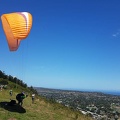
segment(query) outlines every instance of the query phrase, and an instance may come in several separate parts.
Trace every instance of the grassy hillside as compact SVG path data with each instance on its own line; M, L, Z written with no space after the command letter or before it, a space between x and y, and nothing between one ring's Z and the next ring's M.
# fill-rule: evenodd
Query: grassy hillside
M30 92L29 90L25 89L18 85L16 88L16 85L14 83L10 82L9 83L7 89L2 89L4 90L0 91L0 120L92 120L92 119L79 113L61 105L57 103L51 103L48 101L39 96L36 97L34 104L32 104ZM28 93L28 97L24 99L24 102L22 107L18 106L19 105L12 106L8 106L6 103L10 102L10 99L15 99L17 93L18 93L24 90ZM9 91L12 87L13 92L13 96L11 97L10 98Z

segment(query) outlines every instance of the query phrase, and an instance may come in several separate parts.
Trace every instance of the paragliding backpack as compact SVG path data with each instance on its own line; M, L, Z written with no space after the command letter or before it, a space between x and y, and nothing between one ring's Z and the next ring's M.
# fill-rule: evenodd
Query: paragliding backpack
M16 104L16 100L12 100L7 104L11 106L12 106Z
M18 94L17 93L16 99L19 101L23 100L25 97L26 96L22 93Z

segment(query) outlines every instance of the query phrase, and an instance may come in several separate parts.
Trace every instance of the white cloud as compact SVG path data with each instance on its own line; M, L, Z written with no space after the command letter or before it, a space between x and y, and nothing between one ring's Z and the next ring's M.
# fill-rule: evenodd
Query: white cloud
M120 28L117 32L112 35L113 37L117 37L120 36Z
M111 36L115 37L118 35L114 34Z

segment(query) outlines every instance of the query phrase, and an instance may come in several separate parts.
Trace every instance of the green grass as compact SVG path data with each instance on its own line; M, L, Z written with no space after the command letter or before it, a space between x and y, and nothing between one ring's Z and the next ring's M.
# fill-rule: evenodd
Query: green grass
M76 111L74 111L57 103L52 103L39 96L36 97L34 104L32 104L32 99L31 101L30 93L28 97L24 99L23 105L22 107L15 105L17 106L11 106L5 105L5 102L10 102L10 99L15 99L17 93L21 92L21 88L23 90L19 85L16 90L16 88L13 88L13 95L14 96L10 97L9 92L10 88L5 90L0 91L0 120L92 120L92 119ZM10 83L12 87L12 84L14 87L13 83Z

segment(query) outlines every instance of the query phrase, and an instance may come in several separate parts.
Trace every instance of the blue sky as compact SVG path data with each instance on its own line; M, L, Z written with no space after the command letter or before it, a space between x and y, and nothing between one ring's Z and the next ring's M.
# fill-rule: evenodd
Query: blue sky
M31 31L29 35L26 39L21 42L19 49L15 52L11 52L9 51L6 39L4 32L2 28L2 24L0 21L0 50L0 70L5 71L6 74L14 76L24 81L29 86L45 87L50 88L73 89L105 90L113 90L120 91L120 13L120 0L18 0L5 0L0 2L0 14L15 12L22 12L26 11L31 13L33 17L33 25Z

